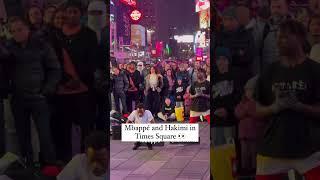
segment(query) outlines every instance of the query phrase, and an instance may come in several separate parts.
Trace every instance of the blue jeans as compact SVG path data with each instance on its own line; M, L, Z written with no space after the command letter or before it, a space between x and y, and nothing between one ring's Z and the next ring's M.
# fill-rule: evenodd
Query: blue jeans
M52 139L50 124L50 114L49 107L47 103L46 98L26 99L18 97L13 97L11 102L12 106L12 110L15 122L15 126L18 137L18 139L22 156L30 163L34 162L33 161L33 152L31 142L31 116L34 121L39 135L41 156L45 163L53 163L56 159L55 150Z
M127 110L126 94L123 92L114 92L116 91L113 92L116 109L116 111L117 111L121 113L120 108L120 102L121 100L121 104L123 109L122 108L122 113L128 113Z

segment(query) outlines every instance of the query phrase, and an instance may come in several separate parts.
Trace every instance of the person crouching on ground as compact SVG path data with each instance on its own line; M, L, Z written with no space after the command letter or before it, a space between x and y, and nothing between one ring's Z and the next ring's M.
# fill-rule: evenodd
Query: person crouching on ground
M108 152L108 146L109 144L107 140L107 136L104 132L100 132L96 131L98 132L94 132L86 138L86 154L81 154L75 155L71 161L67 164L57 177L57 180L103 180L107 179L106 171L108 164L107 156Z
M159 118L164 121L167 122L165 121L171 120L175 120L176 118L174 111L175 111L174 106L173 106L169 97L168 96L165 100L165 102L163 106L162 111L158 113L158 118Z
M144 105L141 103L140 103L136 106L136 110L135 110L129 115L127 123L143 124L154 123L155 123L154 118L152 114L149 110L145 110ZM140 145L141 147L141 142L136 142L133 148L133 150L137 150ZM147 143L148 149L151 150L152 150L152 145L151 143Z
M191 84L190 93L191 102L190 115L190 123L196 123L201 116L205 116L204 117L208 122L210 125L210 84L206 79L206 73L203 69L199 69L197 73L197 80L192 86Z

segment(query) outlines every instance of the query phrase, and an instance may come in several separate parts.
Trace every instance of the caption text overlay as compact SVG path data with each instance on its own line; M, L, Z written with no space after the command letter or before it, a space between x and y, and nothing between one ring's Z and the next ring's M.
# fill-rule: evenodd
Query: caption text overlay
M154 143L161 142L199 142L199 124L122 124L122 131L121 135L122 137L122 141L127 142L150 142Z

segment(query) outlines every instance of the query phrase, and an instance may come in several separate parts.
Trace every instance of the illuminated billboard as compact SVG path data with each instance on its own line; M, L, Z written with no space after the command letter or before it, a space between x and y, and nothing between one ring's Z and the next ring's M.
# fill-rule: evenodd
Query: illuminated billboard
M175 35L174 37L175 41L176 39L178 43L193 43L194 42L194 38L193 35L180 35L182 36Z
M139 21L141 19L142 15L142 13L141 12L137 10L133 10L130 14L130 16L131 20L135 21Z
M136 0L120 0L121 2L127 5L135 7L137 3Z
M131 44L134 45L142 46L146 46L146 31L144 27L143 26L134 24L135 25L131 25Z
M210 0L196 0L196 12L198 12L206 10L210 8Z
M208 9L204 11L200 11L199 13L199 17L200 29L205 29L210 27L210 12L209 10L211 9Z

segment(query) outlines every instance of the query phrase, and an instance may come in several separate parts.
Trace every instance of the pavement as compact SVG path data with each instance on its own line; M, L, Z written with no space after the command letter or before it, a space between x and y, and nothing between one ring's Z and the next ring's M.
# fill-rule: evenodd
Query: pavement
M119 140L110 140L111 155L111 175L110 179L115 180L190 180L210 180L210 126L205 122L200 122L200 143L186 144L173 144L167 143L163 146L154 146L153 150L149 150L144 146L140 147L137 151L132 150L133 146L133 143L122 142Z

